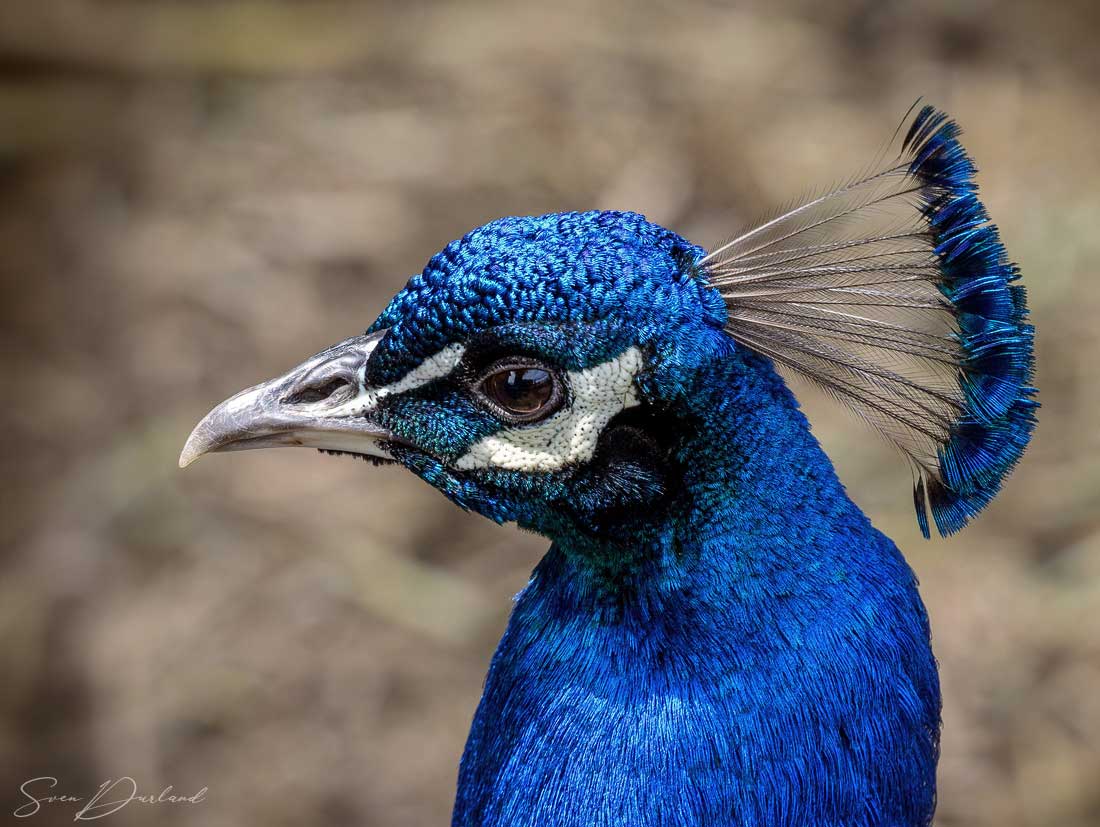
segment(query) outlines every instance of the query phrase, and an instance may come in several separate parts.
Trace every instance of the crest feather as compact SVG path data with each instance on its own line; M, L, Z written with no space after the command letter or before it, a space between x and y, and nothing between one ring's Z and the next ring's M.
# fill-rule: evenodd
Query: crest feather
M914 118L893 161L769 221L709 253L698 264L725 299L728 312L727 331L737 342L810 379L877 429L908 458L915 472L914 499L922 532L929 537L929 511L941 535L956 532L991 501L1025 449L1035 422L1032 339L1023 287L1013 284L1019 276L977 196L976 168L958 140L960 128L943 113L927 105Z

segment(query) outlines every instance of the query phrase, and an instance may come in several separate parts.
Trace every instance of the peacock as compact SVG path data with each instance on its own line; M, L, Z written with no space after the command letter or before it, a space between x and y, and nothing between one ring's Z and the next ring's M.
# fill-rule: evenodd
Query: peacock
M890 145L867 171L708 251L633 212L595 211L501 218L450 243L410 280L367 330L218 405L194 429L180 457L181 467L208 452L300 445L406 467L462 508L544 535L553 542L519 595L491 664L458 772L453 825L589 827L905 827L930 824L935 806L941 699L928 619L913 573L898 550L850 500L782 375L810 380L883 435L911 469L916 516L923 533L954 534L989 504L1025 449L1036 421L1033 350L1024 289L978 196L974 164L960 143L957 123L931 106L909 112Z

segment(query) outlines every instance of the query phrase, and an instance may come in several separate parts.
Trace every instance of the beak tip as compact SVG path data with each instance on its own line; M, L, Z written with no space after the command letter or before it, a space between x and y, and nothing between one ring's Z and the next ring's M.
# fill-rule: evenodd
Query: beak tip
M211 446L202 433L205 419L192 432L188 438L179 457L178 464L181 469L186 468L197 460L201 456L209 451Z
M191 440L188 439L183 451L179 453L179 467L185 468L198 459L201 452L195 450L195 445L191 444Z

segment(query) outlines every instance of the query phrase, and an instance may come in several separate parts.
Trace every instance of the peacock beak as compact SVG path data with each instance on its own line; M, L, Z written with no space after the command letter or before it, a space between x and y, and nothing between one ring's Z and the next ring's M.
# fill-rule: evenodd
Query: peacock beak
M390 458L383 444L394 439L391 433L371 421L370 412L377 402L378 392L365 384L366 362L384 334L384 330L369 335L353 337L321 352L285 374L242 391L216 406L194 428L179 458L180 467L186 467L203 454L270 447L309 447L386 458Z

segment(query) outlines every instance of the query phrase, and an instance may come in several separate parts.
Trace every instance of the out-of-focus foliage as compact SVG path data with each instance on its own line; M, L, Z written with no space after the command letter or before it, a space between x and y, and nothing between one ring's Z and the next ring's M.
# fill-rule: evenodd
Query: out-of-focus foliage
M113 817L118 825L447 824L457 763L491 650L544 541L461 513L405 473L293 450L208 458L182 474L174 461L191 425L217 400L365 327L410 274L446 241L497 215L600 207L631 208L711 245L764 213L864 167L918 94L946 109L964 125L990 209L1027 280L1036 325L1042 409L1036 442L999 500L974 526L950 541L919 540L904 468L857 423L803 387L807 409L855 498L909 555L930 608L946 694L939 825L1082 827L1100 822L1100 389L1095 366L1100 354L1100 151L1100 14L1095 3L894 2L692 3L315 2L22 0L0 4L0 255L5 389L0 607L0 798L7 818L27 777L56 775L65 791L89 794L107 777L134 775L145 791L210 789L196 808L132 805ZM71 823L73 808L56 804L31 823Z

